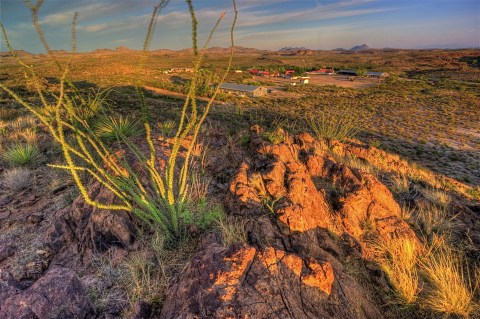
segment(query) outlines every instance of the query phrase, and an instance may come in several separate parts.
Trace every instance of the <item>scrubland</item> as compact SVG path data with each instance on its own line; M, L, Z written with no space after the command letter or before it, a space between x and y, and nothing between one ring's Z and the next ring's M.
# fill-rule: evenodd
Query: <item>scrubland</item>
M220 94L198 132L198 141L194 146L189 135L179 149L180 172L183 159L192 154L184 205L146 201L155 189L131 190L151 172L163 172L171 155L182 116L183 98L161 95L141 88L149 118L145 118L135 87L139 52L54 53L61 62L71 58L71 79L89 107L77 109L79 116L96 140L91 146L107 147L110 151L84 152L92 164L106 165L105 181L79 169L77 178L65 171L64 145L74 145L83 150L74 126L66 128L63 143L54 140L48 127L2 90L0 104L0 244L0 268L10 272L26 289L54 265L70 266L80 277L95 313L129 316L146 302L151 317L167 317L169 289L188 279L189 269L198 263L202 250L211 247L226 261L236 260L227 253L242 247L255 247L257 260L264 260L269 247L286 250L285 263L300 257L312 272L316 262L332 262L339 283L347 276L365 290L365 296L389 318L478 317L480 242L480 71L477 50L375 50L352 54L328 51L306 56L286 56L279 53L253 50L235 55L232 68L265 67L277 65L324 66L343 68L365 68L388 72L394 76L374 86L361 89L308 85L285 88L285 94L254 98L240 98ZM314 195L325 199L325 216L332 219L326 224L316 220L316 235L327 233L318 246L333 257L323 259L307 255L309 240L298 238L312 229L284 229L288 205L299 202L305 216L320 216L320 209L295 193L293 180L273 177L278 160L287 168L285 175L297 173L291 163L307 167L309 156L324 159L324 173L300 175L316 184ZM150 53L140 78L142 85L187 94L192 74L163 74L161 70L191 65L191 52L160 52ZM369 211L356 226L344 227L349 219L348 203L360 208L357 194L367 189L373 196L372 203L382 202L381 195L395 201L387 210L398 220L387 238L379 222L387 213L372 218ZM33 106L42 103L33 82L26 80L12 56L1 57L0 78L3 84ZM59 76L46 56L25 54L22 59L35 67L43 91L52 92L52 106L59 91ZM209 70L209 80L199 84L199 95L212 95L208 85L217 82L228 59L228 54L208 51L201 68ZM85 205L80 186L85 184L90 195L102 199L113 214L100 221L93 216L103 216L102 210ZM59 219L65 219L72 235L62 237L64 248L58 248ZM139 212L120 215L115 208L122 202L143 208ZM234 278L223 266L210 269L217 281ZM249 167L243 182L248 196L236 190L243 161ZM230 74L226 81L249 82L249 76ZM316 141L298 143L300 132L309 132ZM105 193L99 184L109 185L122 196ZM387 196L382 189L371 186L371 177L388 188ZM40 110L46 117L55 115L55 110L44 107ZM204 112L207 102L198 100L199 112ZM232 281L235 288L255 284ZM66 253L73 246L81 258ZM151 127L151 146L144 140ZM252 212L240 213L253 201ZM164 213L169 219L167 228L162 226ZM285 183L285 193L274 188ZM235 204L244 195L249 202ZM277 244L287 238L294 244ZM274 153L284 145L289 151ZM78 212L87 216L83 225ZM159 214L144 219L144 213ZM358 317L369 317L358 309ZM341 248L347 243L358 248ZM152 147L155 159L149 157ZM280 317L289 317L279 310Z

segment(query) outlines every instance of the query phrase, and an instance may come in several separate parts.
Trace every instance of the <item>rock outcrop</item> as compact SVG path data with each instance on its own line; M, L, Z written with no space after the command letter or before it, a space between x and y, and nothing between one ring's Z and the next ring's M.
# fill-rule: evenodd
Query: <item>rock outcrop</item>
M50 270L41 278L34 283L30 288L22 291L16 288L16 283L6 274L0 274L0 298L0 318L11 319L50 319L73 318L85 319L94 317L95 313L83 287L75 272L69 269L57 267Z
M160 318L383 318L379 305L385 303L381 292L390 289L379 267L369 261L372 238L381 241L407 239L416 240L414 232L401 218L401 210L388 189L373 176L338 162L308 134L301 134L294 138L286 136L284 143L273 145L263 140L258 128L252 131L248 155L240 165L230 184L225 203L229 213L253 221L247 224L249 244L224 248L218 240L211 239L201 244L202 248L176 283L171 286ZM364 265L360 270L374 275L371 284L377 286L375 292L366 285L361 285L349 274L345 265L353 259Z
M73 255L77 258L86 254L97 253L102 253L112 247L114 248L125 249L134 244L135 229L130 216L125 212L104 210L88 205L80 195L70 206L57 212L55 221L46 232L45 240L56 254L56 258L54 263L66 266ZM89 187L92 197L101 202L108 203L115 203L115 199L114 195L98 183L94 183Z
M193 262L170 290L160 318L315 318L381 318L380 312L363 294L360 287L347 275L327 261L318 261L312 258L302 258L295 254L270 247L260 250L248 245L235 245L227 249L215 242L209 241L206 245L207 249L198 254Z

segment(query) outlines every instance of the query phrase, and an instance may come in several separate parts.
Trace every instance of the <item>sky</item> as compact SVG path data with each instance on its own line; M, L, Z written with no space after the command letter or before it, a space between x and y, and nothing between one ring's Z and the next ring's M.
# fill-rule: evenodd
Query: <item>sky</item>
M235 45L260 49L277 50L283 47L302 47L327 50L341 47L346 49L364 43L373 48L457 48L480 47L480 0L237 0L238 19L235 31ZM79 13L77 27L77 51L89 51L102 48L113 49L120 46L126 46L132 49L141 49L152 10L159 0L45 0L39 12L39 19L50 46L54 49L71 50L71 22L75 11ZM191 21L185 0L172 0L158 15L151 49L170 49L177 50L191 47ZM30 13L22 0L0 0L0 20L4 26L14 49L38 53L44 52L32 26ZM216 32L210 46L229 47L229 27L233 20L233 9L231 0L193 0L199 24L199 42L203 43L218 18L225 12L225 16ZM2 39L0 50L5 52L6 48Z

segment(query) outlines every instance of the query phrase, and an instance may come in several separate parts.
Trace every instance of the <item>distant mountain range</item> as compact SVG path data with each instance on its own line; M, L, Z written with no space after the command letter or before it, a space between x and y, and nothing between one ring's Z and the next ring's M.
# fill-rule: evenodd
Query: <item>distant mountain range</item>
M320 50L315 50L304 47L284 47L277 51L259 49L239 46L234 46L234 54L266 54L273 55L278 54L288 56L314 55ZM379 49L372 48L365 44L361 44L348 49L339 47L330 51L338 51L343 54L353 54L357 52L372 52L372 50L381 51L388 51L409 50L405 49L391 48L387 47ZM137 52L140 50L131 49L123 45L112 50L104 48L98 49L88 52L79 52L82 53L110 54L117 53L122 53ZM156 54L178 54L183 55L192 53L192 48L180 49L182 50L160 49L152 50L149 52ZM205 50L207 54L227 54L230 52L230 48L216 47L212 47ZM18 57L36 55L24 50L15 50ZM52 53L57 55L70 54L70 52L65 50L52 50ZM11 57L12 55L9 51L0 52L0 57ZM419 50L436 50L431 48L429 49L416 49ZM476 48L464 48L467 49L479 49L478 47Z
M310 50L305 47L284 47L277 51L284 52L292 52L292 51L294 52L304 50Z
M352 47L351 49L338 48L331 50L334 51L350 51L354 52L363 51L371 49L367 44L360 44L362 45L357 45ZM284 47L277 51L282 52L291 53L295 52L304 51L313 51L315 50L304 48L306 47Z

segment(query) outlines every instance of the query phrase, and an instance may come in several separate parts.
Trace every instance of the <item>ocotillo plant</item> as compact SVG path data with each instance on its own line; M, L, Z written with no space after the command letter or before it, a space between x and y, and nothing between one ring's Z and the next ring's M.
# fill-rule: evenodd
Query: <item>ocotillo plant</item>
M232 64L234 40L233 34L237 16L236 2L232 0L234 15L230 31L230 57L224 74L207 104L202 109L197 105L196 98L197 84L201 75L200 69L206 48L225 15L221 15L213 27L203 47L199 50L197 39L197 20L192 1L186 0L192 21L193 75L185 102L181 113L165 169L160 169L157 156L157 152L152 139L152 130L148 120L148 109L139 75L136 84L145 132L145 139L150 154L145 154L120 130L114 131L118 144L126 146L128 151L140 165L131 165L123 155L125 150L114 149L95 134L95 130L79 111L93 109L92 100L96 103L103 101L104 96L100 94L94 98L84 99L71 80L69 70L70 61L62 64L49 47L38 19L38 11L44 0L38 0L35 5L27 0L27 5L31 11L33 24L48 55L55 63L61 74L58 92L48 92L43 89L33 67L23 62L15 53L9 42L4 26L0 24L4 41L11 53L24 69L25 74L33 83L41 105L33 105L0 82L0 88L7 92L20 104L36 116L48 129L54 140L60 144L65 162L63 165L49 165L56 168L68 170L72 176L86 203L101 209L116 210L124 210L160 229L166 238L175 241L185 235L186 226L195 218L187 208L188 179L192 153L201 127L212 106L221 84L225 79ZM79 176L82 171L87 173L115 195L115 201L109 203L101 202L90 196L86 182ZM143 56L138 65L139 74L144 66L155 27L157 15L168 4L169 0L161 0L154 8L147 31L143 48ZM76 40L75 25L78 14L75 13L72 25L72 52L76 51ZM185 154L181 160L179 152L182 145L188 145ZM71 138L67 138L67 134L71 134Z

